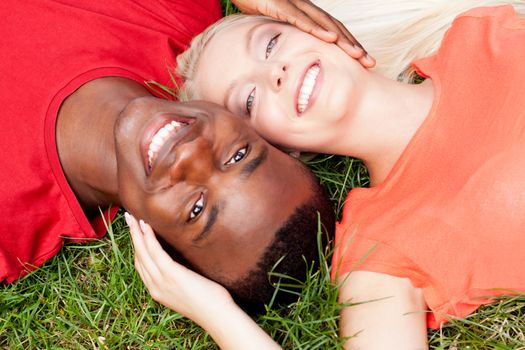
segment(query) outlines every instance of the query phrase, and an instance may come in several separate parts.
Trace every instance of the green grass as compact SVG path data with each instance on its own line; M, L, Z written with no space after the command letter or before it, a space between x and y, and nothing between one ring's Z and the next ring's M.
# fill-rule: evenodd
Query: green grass
M58 255L28 276L9 285L0 286L0 349L39 349L43 348L64 349L162 349L166 348L185 349L212 349L216 347L212 339L198 326L151 300L133 266L133 256L128 233L120 214L113 223L106 238L83 245L67 244ZM283 308L268 311L258 319L259 324L286 349L340 349L342 340L337 337L337 325L340 306L336 303L337 291L329 282L329 253L323 252L324 259L321 269L310 273L298 302ZM440 330L428 332L432 349L525 349L525 297L505 299L482 308L466 319L451 322ZM351 186L366 184L368 179L361 163L348 158L320 156L310 164L325 183L338 208L342 207L347 189Z
M13 284L0 286L0 349L213 349L217 346L203 330L191 322L152 301L133 267L133 255L129 235L120 214L112 224L109 234L102 240L83 245L67 244L60 253L41 268ZM323 252L324 259L320 270L311 271L298 302L280 309L270 310L258 319L259 324L286 349L340 349L342 340L337 337L337 325L340 306L336 303L337 291L329 282L329 253ZM506 299L482 308L466 319L450 322L441 330L429 332L430 346L434 349L525 349L525 297ZM339 213L343 205L349 187L367 185L368 179L364 166L359 162L349 158L322 156L310 162L311 167L326 185ZM223 7L226 11L232 11L231 5L224 0Z

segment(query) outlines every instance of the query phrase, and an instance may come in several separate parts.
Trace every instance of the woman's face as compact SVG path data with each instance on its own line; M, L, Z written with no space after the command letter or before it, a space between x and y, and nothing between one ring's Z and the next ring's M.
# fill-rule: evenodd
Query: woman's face
M359 94L355 87L360 75L364 71L358 63L351 59L335 45L323 42L291 26L262 18L250 18L230 25L216 34L206 46L198 64L194 81L197 97L223 105L234 114L249 118L252 125L263 137L278 145L300 150L323 151L317 146L332 141L329 130L337 127L338 122L351 111Z

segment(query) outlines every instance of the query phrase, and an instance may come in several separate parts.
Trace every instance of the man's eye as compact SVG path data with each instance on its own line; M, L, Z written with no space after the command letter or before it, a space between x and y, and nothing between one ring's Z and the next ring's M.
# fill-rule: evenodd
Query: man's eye
M277 44L278 38L281 35L279 34L278 34L273 37L272 37L268 43L267 48L266 46L265 58L268 58L272 51L275 45Z
M250 93L246 101L246 112L249 116L251 113L251 112L255 98L256 89L254 87L253 89Z
M195 203L192 208L190 214L190 220L191 220L199 216L202 211L204 207L204 197L202 193L201 194L199 198Z
M237 151L226 163L226 165L228 165L236 163L242 160L245 156L247 152L247 146L237 150Z

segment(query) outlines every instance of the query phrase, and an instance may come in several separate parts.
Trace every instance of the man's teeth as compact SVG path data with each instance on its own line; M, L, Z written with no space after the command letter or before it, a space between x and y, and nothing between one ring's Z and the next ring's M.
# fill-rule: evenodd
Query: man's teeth
M308 105L310 97L315 85L317 77L320 71L320 67L318 65L314 65L306 72L304 80L299 93L297 105L299 113L303 113Z
M148 165L151 170L153 162L157 155L159 151L164 144L169 138L172 135L184 124L175 121L171 121L171 122L167 124L158 131L153 137L149 147L147 155L148 155Z

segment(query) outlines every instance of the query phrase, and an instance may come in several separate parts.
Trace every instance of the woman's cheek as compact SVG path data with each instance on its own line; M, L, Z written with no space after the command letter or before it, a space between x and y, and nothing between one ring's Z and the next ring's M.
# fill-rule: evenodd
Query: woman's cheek
M261 134L270 141L275 144L280 145L284 145L288 143L290 136L289 132L290 128L289 121L283 113L271 114L273 115L265 121L264 130Z

